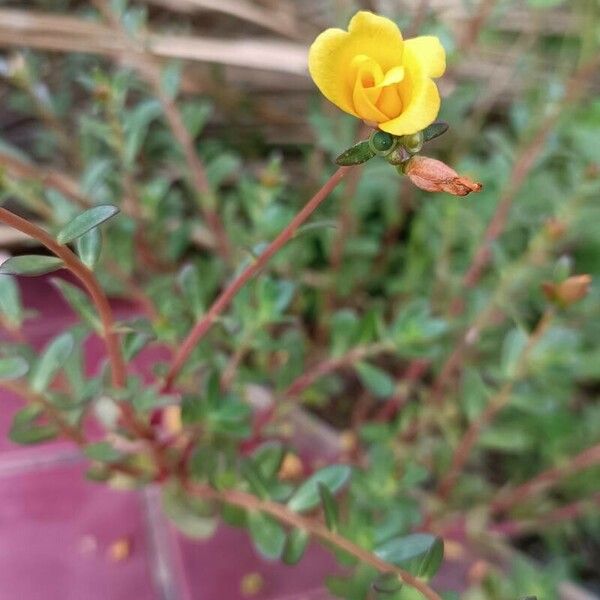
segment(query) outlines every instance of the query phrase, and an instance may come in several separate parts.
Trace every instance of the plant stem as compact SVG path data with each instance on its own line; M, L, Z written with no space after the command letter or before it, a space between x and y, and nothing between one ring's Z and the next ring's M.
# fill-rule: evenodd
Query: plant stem
M600 507L600 492L591 495L593 497L581 499L560 507L541 515L528 519L511 521L513 520L509 520L494 524L490 529L494 533L510 537L517 537L526 534L531 531L539 531L547 527L563 522L575 520Z
M0 206L0 220L8 225L37 240L51 252L63 260L65 267L73 273L80 281L92 299L97 309L103 328L103 336L111 365L113 387L120 388L124 386L126 378L126 368L116 332L115 321L109 302L98 282L93 274L68 247L58 243L43 229Z
M82 447L88 442L83 433L65 420L61 413L46 397L41 394L37 393L20 382L8 380L0 381L0 386L8 390L26 400L28 404L32 405L39 404L58 428L64 437L74 442L77 446Z
M92 271L88 269L68 247L60 244L45 231L38 226L0 206L0 221L37 240L51 252L63 260L65 267L77 277L90 296L98 312L103 330L103 336L111 368L112 385L116 388L124 388L126 381L127 371L116 330L115 321L110 304ZM125 402L119 403L124 422L130 430L147 439L153 438L153 431L139 422L131 405Z
M258 273L262 270L272 257L293 237L297 230L310 216L328 196L348 172L351 167L340 167L296 215L292 220L269 245L254 262L250 265L229 284L218 297L205 315L199 319L178 350L171 364L162 388L163 393L171 390L174 382L178 376L190 355L196 346L212 326L215 320L229 304L241 288Z
M586 449L559 466L551 468L539 474L527 482L522 484L516 488L502 495L490 505L490 514L496 514L505 512L514 506L535 495L545 489L561 481L564 477L569 476L577 472L600 464L600 444L595 445Z
M364 358L378 354L392 349L389 343L381 342L369 345L356 347L345 354L335 358L331 358L318 363L295 379L283 393L283 396L289 398L297 396L312 385L318 379L340 368L350 366Z
M449 498L463 469L467 462L474 447L482 432L508 403L515 384L525 373L527 366L527 360L532 350L543 336L549 327L554 315L553 308L548 308L542 316L529 338L525 347L521 353L519 360L519 369L515 376L504 384L496 394L491 398L482 414L470 424L453 455L450 469L438 486L438 495L444 501Z
M202 213L214 235L217 247L222 257L228 261L231 255L231 247L227 234L219 217L213 206L214 202L214 196L209 183L204 166L196 152L193 140L185 126L182 115L173 99L164 92L161 86L161 70L153 58L146 54L143 47L132 40L119 19L106 0L93 0L94 5L107 22L117 31L131 51L130 60L139 55L139 60L134 61L134 65L150 86L161 104L168 124L174 136L183 150L192 183L201 201L200 206Z
M462 288L473 288L477 283L492 257L492 246L505 229L513 202L544 148L549 136L557 124L564 110L579 100L590 78L590 74L596 70L600 60L600 56L596 56L574 72L567 84L567 92L564 98L541 122L534 135L523 144L518 152L507 187L503 191L494 214L488 225L481 243L475 253L470 266L464 276ZM452 312L455 315L462 312L460 299L453 303Z
M262 500L250 494L236 490L229 490L221 492L204 485L196 485L186 480L184 487L192 495L205 500L211 500L236 506L251 511L260 511L273 517L277 520L290 526L306 531L314 537L333 546L382 573L391 573L396 575L401 581L419 591L427 600L441 600L440 596L423 581L404 570L381 559L371 552L357 545L350 540L330 530L323 524L317 520L304 517L282 505L268 500Z

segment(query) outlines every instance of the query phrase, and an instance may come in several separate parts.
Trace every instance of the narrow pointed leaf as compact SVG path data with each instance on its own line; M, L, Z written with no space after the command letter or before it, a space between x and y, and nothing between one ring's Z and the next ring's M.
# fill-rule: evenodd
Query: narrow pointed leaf
M282 555L282 560L285 564L294 565L300 561L307 547L309 539L309 534L305 530L299 529L293 529L289 534L286 541Z
M99 259L102 247L102 235L99 228L94 228L76 239L76 249L80 259L88 268L93 270Z
M322 484L328 488L331 493L335 493L339 490L349 481L351 474L351 470L349 466L345 465L331 465L316 472L303 483L296 491L290 499L287 504L290 509L297 512L302 512L310 510L316 507L320 501L319 484Z
M426 142L436 138L444 134L449 128L448 123L442 121L438 121L433 123L423 130L423 141Z
M70 222L59 232L56 239L61 244L66 244L80 237L92 229L106 221L119 212L117 207L110 205L101 205L89 209L77 216Z
M64 333L53 340L47 345L33 371L30 382L32 389L38 392L44 391L50 384L56 374L63 365L73 350L74 344L72 333Z
M21 377L27 373L29 369L29 364L21 357L16 356L12 357L0 358L0 379L5 380L16 379Z
M67 302L88 326L97 331L101 331L101 323L96 310L86 294L79 288L61 279L56 278L51 281L59 290Z
M325 521L328 529L335 532L338 528L339 518L339 512L336 500L333 495L325 484L319 483L318 485L319 493L324 512Z
M337 157L335 163L341 166L349 166L361 164L368 161L375 156L375 151L371 149L368 140L364 140L359 142L346 150Z
M63 262L59 257L40 255L22 255L9 258L0 267L0 274L28 276L34 276L44 274L55 271L63 267Z

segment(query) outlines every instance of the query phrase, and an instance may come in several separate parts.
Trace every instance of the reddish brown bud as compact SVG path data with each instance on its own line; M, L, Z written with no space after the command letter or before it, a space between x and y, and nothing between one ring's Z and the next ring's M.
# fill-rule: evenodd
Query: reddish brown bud
M543 282L542 289L548 300L556 303L564 307L569 306L582 299L587 295L592 279L590 275L585 274L569 277L560 283Z
M482 188L481 184L473 181L466 177L462 177L454 170L441 161L422 156L413 156L404 166L403 171L417 187L426 191L433 192L444 192L458 196L465 196L472 192L479 192Z
M562 221L554 217L553 217L546 220L544 228L547 235L551 240L556 241L562 238L565 234L567 230L567 225Z

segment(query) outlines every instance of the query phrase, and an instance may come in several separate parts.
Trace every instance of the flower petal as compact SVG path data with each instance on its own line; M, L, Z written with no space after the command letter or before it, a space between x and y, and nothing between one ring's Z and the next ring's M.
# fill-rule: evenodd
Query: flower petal
M423 129L433 122L438 114L441 102L437 86L425 73L423 65L418 57L413 53L412 48L407 47L404 56L404 62L406 69L406 78L397 86L402 103L403 112L397 117L388 121L379 123L379 128L394 135L410 135Z
M446 58L445 51L438 38L434 36L422 36L405 41L405 44L418 59L422 64L425 72L429 77L436 78L440 77L444 74L446 67Z
M345 111L359 117L354 108L354 82L349 80L349 71L352 67L352 61L356 56L365 55L377 62L385 74L391 69L402 64L403 44L401 33L393 21L366 11L359 11L350 22L348 32L338 29L329 29L320 34L312 45L309 52L309 71L315 83L325 97Z
M385 75L382 80L376 87L386 87L394 84L399 83L404 79L405 74L405 70L403 66L397 66L390 69Z

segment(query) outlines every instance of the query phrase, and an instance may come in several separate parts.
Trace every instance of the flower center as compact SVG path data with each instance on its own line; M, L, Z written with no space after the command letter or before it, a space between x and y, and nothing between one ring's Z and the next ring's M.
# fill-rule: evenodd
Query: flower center
M349 79L355 111L362 118L369 121L382 122L389 120L399 115L402 111L402 104L397 85L403 81L405 76L405 68L400 65L390 68L385 74L377 61L366 55L361 54L354 57L351 63L349 71Z

